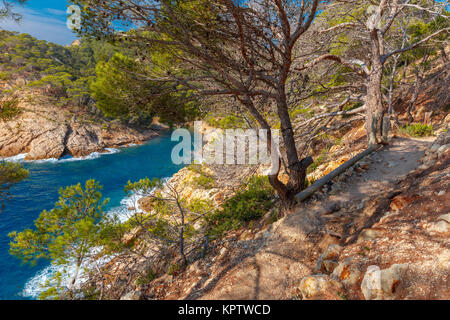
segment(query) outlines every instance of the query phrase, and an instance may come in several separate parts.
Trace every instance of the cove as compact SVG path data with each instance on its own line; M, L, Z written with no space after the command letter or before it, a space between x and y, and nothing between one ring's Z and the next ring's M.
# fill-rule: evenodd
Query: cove
M85 160L65 159L58 161L48 161L25 163L24 165L30 172L30 177L13 188L11 192L14 196L12 200L7 202L5 210L0 215L0 300L21 299L34 299L38 291L36 276L50 265L46 260L33 267L21 265L21 261L9 254L9 242L8 233L34 227L33 223L42 210L51 210L58 199L58 192L60 188L79 183L83 183L89 179L96 179L103 187L103 197L111 199L106 210L125 210L127 205L122 203L125 196L124 187L129 180L134 181L147 177L152 178L169 178L184 166L172 164L171 155L173 147L179 142L172 142L170 133L168 132L159 137L155 138L143 145L121 149L109 154L105 154Z

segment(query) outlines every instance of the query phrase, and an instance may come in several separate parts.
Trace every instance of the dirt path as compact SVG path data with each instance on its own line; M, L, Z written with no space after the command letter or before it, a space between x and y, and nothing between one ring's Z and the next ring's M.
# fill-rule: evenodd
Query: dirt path
M345 180L334 185L330 194L300 205L295 212L272 225L268 230L261 232L251 241L240 241L227 251L232 255L221 272L212 275L206 286L187 295L188 299L290 299L295 297L294 289L303 277L314 272L316 262L321 253L329 244L343 241L344 234L354 233L364 226L376 210L365 205L369 199L394 191L396 183L420 165L419 161L423 156L432 139L425 140L396 138L392 143L365 159L360 166L365 168L351 174L347 173Z

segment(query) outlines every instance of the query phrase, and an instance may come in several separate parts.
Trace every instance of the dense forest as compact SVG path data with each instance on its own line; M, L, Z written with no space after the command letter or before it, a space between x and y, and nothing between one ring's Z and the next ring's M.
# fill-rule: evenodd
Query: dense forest
M185 106L175 94L161 93L154 83L139 76L136 71L140 65L129 51L122 46L117 46L106 41L84 39L76 41L74 45L66 47L33 38L29 35L5 31L0 32L0 44L1 52L0 56L1 70L0 79L6 82L10 79L24 78L28 87L42 89L48 95L56 98L61 106L67 105L84 106L96 106L106 117L117 118L127 123L140 125L149 124L154 116L159 115L168 123L182 123L188 120L196 111L195 105ZM19 86L2 92L2 95L10 95L11 91L23 89ZM166 110L169 105L173 108L164 119Z

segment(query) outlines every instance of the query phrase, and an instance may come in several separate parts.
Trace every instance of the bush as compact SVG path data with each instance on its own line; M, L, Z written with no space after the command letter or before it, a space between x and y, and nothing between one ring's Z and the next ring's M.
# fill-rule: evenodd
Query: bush
M180 265L176 263L172 263L174 264L171 264L167 273L170 275L172 275L176 276L182 269Z
M22 113L22 110L18 107L19 101L18 99L9 99L11 100L7 100L0 102L0 120L7 121L11 120L18 116Z
M207 189L211 189L215 187L215 181L212 177L201 174L199 177L193 179L193 180L197 187L199 187L209 190Z
M192 181L194 185L200 188L209 189L211 189L215 187L215 182L214 178L209 175L203 169L202 165L194 164L193 164L188 167L189 170L198 174L199 176L192 179Z
M266 212L272 208L273 204L273 190L269 184L267 177L261 177L250 183L247 189L239 192L224 203L221 210L218 210L206 218L210 230L210 234L213 238L222 236L226 231L235 230L243 225L252 221L260 219Z
M247 126L245 122L242 117L234 116L235 115L230 115L223 117L218 117L216 118L211 115L210 115L206 117L206 119L207 123L211 126L216 128L225 129L223 130L230 129L245 129Z
M10 76L9 72L1 72L0 70L0 80L7 81L5 80L9 80Z
M433 135L433 127L434 126L421 123L415 123L417 124L408 125L401 129L404 132L410 136L415 137L422 137L429 136Z
M156 276L155 272L151 269L147 270L146 274L138 278L136 282L137 285L145 285L153 281L156 277Z
M327 160L328 155L328 151L325 147L325 149L323 149L320 155L315 159L314 163L309 166L307 170L308 175L309 174L313 172L322 164Z

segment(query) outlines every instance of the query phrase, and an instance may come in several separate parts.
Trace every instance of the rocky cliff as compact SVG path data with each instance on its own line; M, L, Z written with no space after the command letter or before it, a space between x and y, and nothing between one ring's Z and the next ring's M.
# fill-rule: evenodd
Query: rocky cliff
M139 131L116 122L108 122L99 117L79 109L67 107L59 107L45 97L33 95L26 97L22 96L19 100L20 115L8 121L0 121L0 157L10 157L26 153L26 160L36 160L62 157L68 155L76 157L83 157L95 152L103 152L108 148L113 148L130 144L139 144L158 135L157 131L151 130Z

